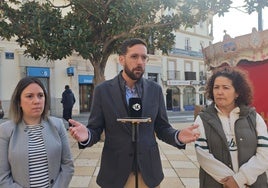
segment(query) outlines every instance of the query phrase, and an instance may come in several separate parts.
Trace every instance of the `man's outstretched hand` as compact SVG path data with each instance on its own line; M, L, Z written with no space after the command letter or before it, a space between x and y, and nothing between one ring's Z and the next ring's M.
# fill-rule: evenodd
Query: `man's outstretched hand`
M185 144L196 141L199 138L200 134L199 130L197 129L198 127L198 125L193 125L188 127L187 127L181 130L180 131L178 135L178 140L183 143Z
M88 132L88 130L85 125L84 125L79 122L72 119L67 120L72 124L72 127L69 128L69 131L72 137L79 142L83 142L87 141L89 137Z

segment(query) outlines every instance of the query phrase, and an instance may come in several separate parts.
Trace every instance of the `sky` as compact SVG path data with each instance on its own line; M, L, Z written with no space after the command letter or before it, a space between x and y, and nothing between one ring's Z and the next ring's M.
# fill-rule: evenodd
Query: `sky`
M255 12L251 14L244 13L233 8L231 8L228 12L224 14L224 17L219 17L216 14L213 18L213 32L214 38L213 43L221 42L223 40L224 30L226 30L229 35L234 38L234 37L251 33L252 32L252 28L255 27L258 31L258 16L256 12ZM262 14L263 14L262 18L263 20L263 30L264 30L268 29L268 7L264 9ZM235 0L235 1L232 5L232 6L236 6L236 5L240 6L242 5L244 0Z

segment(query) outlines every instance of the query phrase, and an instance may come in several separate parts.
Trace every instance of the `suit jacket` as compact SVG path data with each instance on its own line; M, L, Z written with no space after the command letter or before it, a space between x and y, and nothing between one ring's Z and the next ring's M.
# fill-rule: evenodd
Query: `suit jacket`
M30 187L29 182L28 148L28 137L26 124L22 123L15 125L13 121L7 121L0 125L0 188L13 188ZM74 167L70 149L69 145L68 136L66 131L62 120L58 118L53 117L49 117L47 121L42 120L41 124L43 127L42 132L48 160L48 167L50 183L50 187L57 188L67 188L71 180L72 176L74 172Z
M125 92L119 84L119 75L114 78L114 79L104 82L96 87L94 91L93 101L92 105L91 112L87 126L91 134L91 138L87 146L91 146L99 141L102 131L105 130L105 137L104 146L102 154L100 170L97 179L97 183L103 188L123 188L131 171L133 170L134 150L132 139L132 125L129 123L121 123L116 120L119 118L123 118L128 116L128 109L126 101ZM150 117L153 121L146 123L139 124L139 139L138 148L139 146L138 163L139 169L147 186L152 187L159 185L163 178L163 174L159 150L155 135L160 139L167 143L179 148L184 148L185 146L178 146L175 141L177 130L171 127L168 120L161 87L156 83L142 78L143 85L142 104L142 117ZM80 144L80 149L85 147Z

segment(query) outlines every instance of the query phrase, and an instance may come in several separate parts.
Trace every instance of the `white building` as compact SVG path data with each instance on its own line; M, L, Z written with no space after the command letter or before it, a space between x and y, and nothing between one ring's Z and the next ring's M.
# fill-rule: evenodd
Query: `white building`
M204 105L206 101L204 94L206 78L207 69L203 59L202 48L209 46L212 42L213 38L212 33L212 16L209 19L192 28L185 29L181 29L175 32L176 36L175 46L168 56L163 58L163 64L162 77L164 85L164 89L166 93L166 104L168 110L194 110L194 105Z

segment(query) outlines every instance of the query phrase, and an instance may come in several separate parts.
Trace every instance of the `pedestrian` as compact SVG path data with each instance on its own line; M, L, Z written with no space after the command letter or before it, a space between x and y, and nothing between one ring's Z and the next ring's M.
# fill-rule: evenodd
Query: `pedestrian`
M268 188L267 177L265 172L268 168L268 137L266 124L261 116L257 113L252 105L253 94L252 87L246 72L236 67L230 67L226 66L215 71L207 82L206 91L207 96L212 102L209 106L201 111L197 117L195 123L199 125L200 137L195 144L197 158L200 165L200 171L199 176L200 184L200 188L242 188L246 187L257 188Z
M145 66L148 61L147 49L146 44L142 39L132 38L124 41L121 46L119 54L119 61L124 69L114 78L104 82L95 87L91 109L87 127L76 121L68 120L74 126L70 128L70 133L79 143L80 148L90 147L99 141L103 131L105 131L105 137L103 150L101 160L100 170L97 179L97 183L103 188L123 188L134 187L136 177L138 177L139 187L160 187L160 183L164 178L158 146L155 135L161 140L171 145L180 149L184 149L186 143L194 141L198 138L199 134L194 131L198 126L190 126L179 131L175 129L169 124L164 102L162 90L158 84L143 77ZM138 159L138 164L135 163L134 150L132 139L132 128L131 123L122 123L117 121L118 118L130 116L128 104L129 98L140 97L142 101L142 117L151 117L151 122L144 123L139 126ZM136 165L138 165L138 174L134 174Z
M70 182L74 172L74 166L69 145L67 130L66 132L62 119L50 116L48 116L49 104L49 97L45 88L38 78L30 77L23 77L18 83L14 91L11 99L9 115L10 120L5 122L0 125L0 187L3 188L36 187L49 188L67 188Z
M63 93L62 94L62 98L61 102L63 105L63 118L68 122L69 119L72 119L72 113L73 105L75 104L76 100L74 95L72 91L69 86L70 85L65 85L65 89ZM71 126L70 122L69 124L69 128Z

